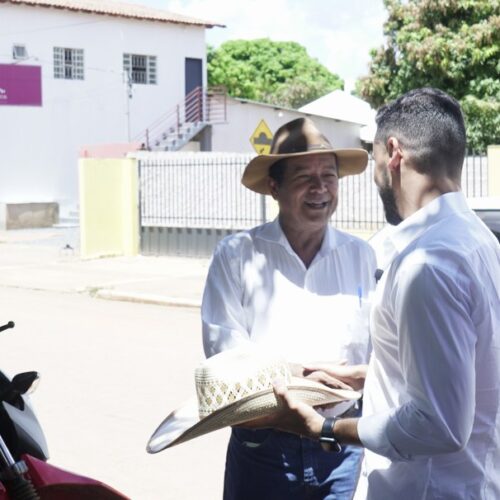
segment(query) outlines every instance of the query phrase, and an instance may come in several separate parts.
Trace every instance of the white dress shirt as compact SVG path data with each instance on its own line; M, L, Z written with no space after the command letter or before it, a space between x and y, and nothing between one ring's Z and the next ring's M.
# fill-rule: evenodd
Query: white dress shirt
M301 362L346 359L351 363L367 362L369 347L369 304L367 299L374 286L375 257L373 251L366 242L330 227L326 231L321 247L308 269L292 249L277 220L226 238L220 242L215 252L208 274L202 305L203 341L207 357L249 341L255 342L290 361Z
M437 198L405 220L392 231L387 242L392 246L394 258L380 281L373 300L371 322L373 350L365 386L363 415L358 424L359 437L367 450L356 498L373 500L454 499L477 499L492 500L500 498L500 246L489 230L469 208L462 193L448 193Z

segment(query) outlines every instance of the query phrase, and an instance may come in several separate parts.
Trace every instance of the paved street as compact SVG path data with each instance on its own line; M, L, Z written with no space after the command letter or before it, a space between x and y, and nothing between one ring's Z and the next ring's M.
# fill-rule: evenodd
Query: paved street
M99 299L77 289L83 285L100 287L104 283L113 282L119 288L127 285L132 294L135 285L144 292L156 289L168 295L190 290L192 299L199 300L207 263L195 260L158 258L106 259L84 262L74 255L64 255L60 250L69 233L59 233L56 239L48 239L46 230L36 239L33 233L12 232L0 234L0 323L15 320L16 328L0 334L1 368L10 374L35 369L42 374L42 379L32 399L46 434L53 464L99 479L115 487L135 500L200 499L221 499L225 449L228 431L220 431L155 455L148 455L145 450L147 439L166 414L179 405L194 387L193 372L202 355L198 309L194 307L173 307ZM186 284L181 276L185 272Z
M199 305L209 260L178 257L121 257L81 260L79 256L79 241L78 228L50 228L35 230L0 231L0 286L37 290L49 290L70 293L80 293L102 297L141 302L167 304Z

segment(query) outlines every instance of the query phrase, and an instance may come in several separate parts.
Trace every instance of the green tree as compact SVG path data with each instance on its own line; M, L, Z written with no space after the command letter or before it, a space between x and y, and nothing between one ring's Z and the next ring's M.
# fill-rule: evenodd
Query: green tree
M466 121L469 146L477 150L484 150L488 144L498 144L500 140L500 15L499 0L384 0L389 16L384 26L384 32L387 38L384 46L371 52L370 74L358 81L357 90L360 95L377 107L411 89L426 86L437 87L449 93L461 102Z
M285 107L297 108L331 91L343 87L343 81L336 75L330 72L315 59L310 57L304 47L294 42L276 42L266 38L253 40L234 40L225 42L217 50L209 46L207 54L209 85L224 85L231 96L264 102Z

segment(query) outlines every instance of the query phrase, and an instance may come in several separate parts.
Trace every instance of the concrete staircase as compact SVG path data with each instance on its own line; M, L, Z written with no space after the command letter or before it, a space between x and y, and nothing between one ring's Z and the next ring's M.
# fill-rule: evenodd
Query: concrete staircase
M208 124L204 122L186 122L181 124L178 129L176 127L172 127L155 140L153 144L150 144L150 150L167 151L178 151L204 129Z
M208 125L226 122L227 105L226 101L227 95L226 89L222 87L207 88L197 87L187 94L184 99L165 114L161 116L146 129L133 139L143 144L145 150L170 151L178 151L195 137Z

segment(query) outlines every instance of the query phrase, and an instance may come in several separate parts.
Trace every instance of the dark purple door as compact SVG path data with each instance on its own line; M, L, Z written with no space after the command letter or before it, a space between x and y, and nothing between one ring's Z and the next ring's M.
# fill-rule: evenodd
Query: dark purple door
M185 93L186 97L185 104L186 105L185 114L186 121L191 122L202 121L202 87L203 83L202 72L202 60L193 58L185 58Z

